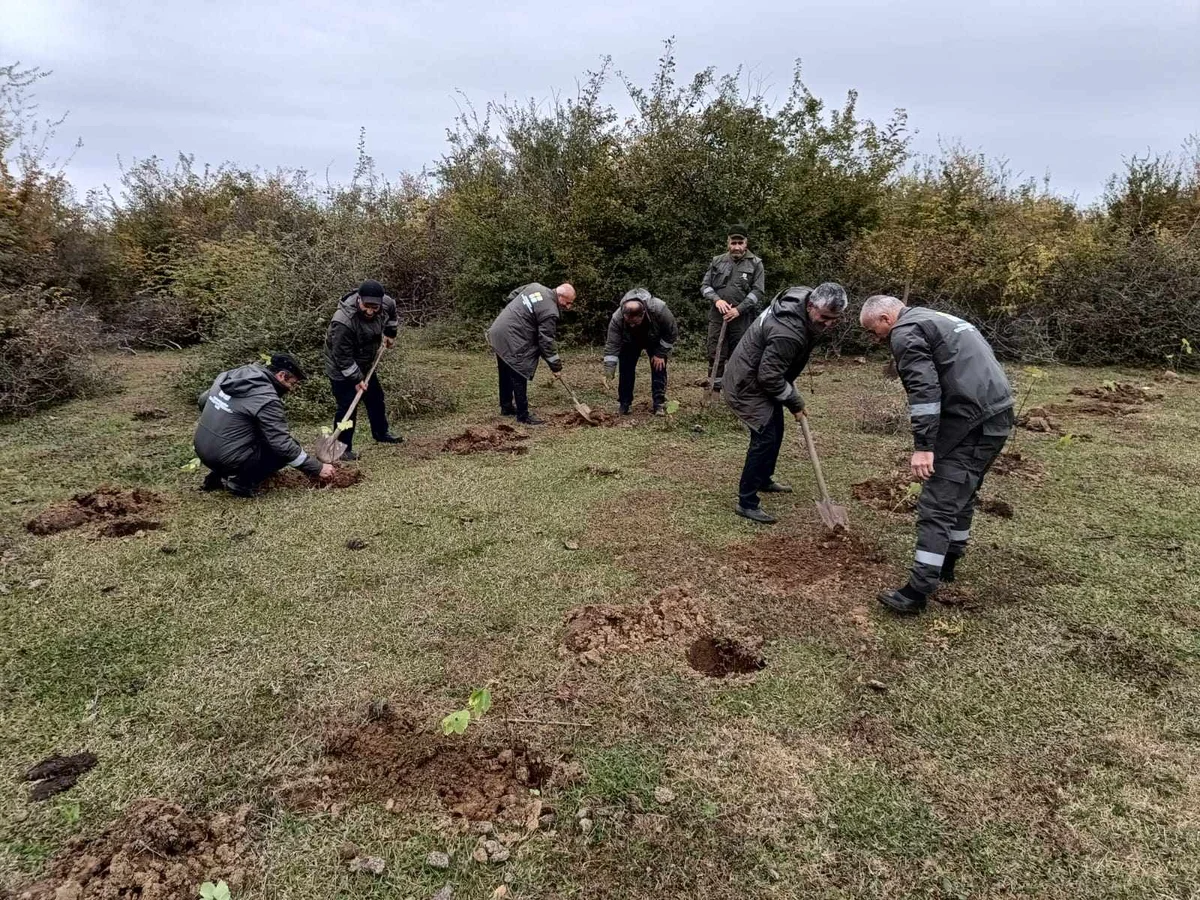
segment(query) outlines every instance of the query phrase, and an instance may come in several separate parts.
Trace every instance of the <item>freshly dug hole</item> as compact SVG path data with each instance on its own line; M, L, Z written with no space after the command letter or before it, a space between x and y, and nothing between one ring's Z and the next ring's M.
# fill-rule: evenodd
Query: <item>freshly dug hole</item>
M691 668L709 677L723 678L731 674L747 674L761 670L766 666L765 658L756 650L732 638L705 636L694 641L687 650L686 657Z
M506 423L501 423L493 427L483 426L471 426L463 432L448 439L443 446L443 451L462 455L490 451L517 454L526 454L529 448L518 443L527 439L529 435Z
M103 486L91 492L76 494L69 500L51 506L25 524L26 529L36 535L45 536L99 522L113 523L101 531L102 536L114 537L161 527L161 522L148 518L148 514L156 511L162 506L163 497L156 492L144 489L123 490L110 486ZM126 522L138 524L129 531L124 530Z
M296 470L289 468L276 473L261 484L261 491L282 490L297 490L342 489L355 485L364 480L365 474L357 468L346 466L334 466L334 476L327 480L314 479Z

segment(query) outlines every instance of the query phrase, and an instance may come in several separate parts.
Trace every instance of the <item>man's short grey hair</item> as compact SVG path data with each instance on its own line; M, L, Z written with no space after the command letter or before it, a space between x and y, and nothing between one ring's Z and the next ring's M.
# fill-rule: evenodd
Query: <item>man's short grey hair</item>
M865 301L860 313L860 323L865 325L883 313L892 312L897 312L905 307L904 301L891 295L877 294L870 297Z
M831 282L819 284L809 295L808 300L814 306L827 312L840 315L848 305L848 297L844 288L839 284Z

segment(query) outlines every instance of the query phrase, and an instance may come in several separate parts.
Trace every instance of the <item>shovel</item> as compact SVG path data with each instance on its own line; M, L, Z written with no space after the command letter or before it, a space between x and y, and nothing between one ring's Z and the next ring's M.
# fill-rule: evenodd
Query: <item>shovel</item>
M702 406L707 407L711 401L712 387L716 377L716 372L720 362L728 321L723 319L716 348L716 352L711 370L707 388L705 388Z
M590 424L597 424L591 417L591 408L585 404L581 403L574 392L567 383L560 373L554 373L554 377L560 382L567 391L571 398L576 412L586 421Z
M848 531L849 527L847 512L845 507L832 502L825 482L816 449L806 416L801 415L800 422L807 451L813 465L821 499L816 504L819 516L825 527L832 531Z
M363 395L364 391L358 391L347 411L332 434L320 437L315 443L314 454L321 462L331 464L338 461L346 451L347 447L339 438L340 434L354 427L353 418L354 412ZM364 380L369 383L380 361L385 349L382 342L369 372Z

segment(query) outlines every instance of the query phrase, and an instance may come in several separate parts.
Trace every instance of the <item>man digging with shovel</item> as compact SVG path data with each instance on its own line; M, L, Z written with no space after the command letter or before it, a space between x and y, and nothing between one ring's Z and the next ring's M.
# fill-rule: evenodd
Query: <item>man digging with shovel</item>
M540 357L558 378L563 366L555 344L560 309L570 309L577 295L571 283L563 283L553 290L539 283L530 283L516 289L508 295L507 304L491 325L487 333L487 342L497 357L501 415L514 416L519 423L533 426L546 424L530 411L528 405L528 383L533 379Z
M631 412L638 360L644 351L650 358L653 415L666 415L667 363L678 336L676 320L665 302L652 296L646 288L634 288L625 294L618 309L610 319L603 361L606 382L610 383L619 365L618 403L621 416Z
M299 363L287 354L275 354L268 365L253 364L220 373L209 388L198 397L201 414L194 438L194 448L201 462L211 470L203 481L203 491L214 491L223 487L236 496L252 497L258 485L273 473L287 466L295 467L311 477L330 479L334 473L333 467L309 456L289 433L282 397L306 378Z
M342 296L329 324L325 349L325 373L329 377L336 404L334 423L336 429L360 392L367 411L373 437L377 442L389 444L402 442L402 438L391 434L387 418L384 393L376 373L369 374L380 350L394 346L398 330L398 314L395 300L386 294L380 282L367 280L356 290ZM337 432L337 438L347 447L341 459L354 461L359 456L351 450L355 429L351 427Z
M824 283L813 289L801 286L788 288L773 299L768 309L757 318L734 350L727 365L722 394L733 411L750 430L750 441L740 481L736 514L759 524L773 524L777 519L760 508L759 491L770 493L790 493L792 488L775 480L774 473L784 435L784 408L790 411L798 421L805 415L803 398L792 383L805 367L818 336L841 318L848 301L844 288L836 283Z
M874 295L864 303L859 322L881 342L887 340L907 394L915 448L911 461L912 475L924 483L917 505L917 539L914 563L907 586L879 594L879 601L894 611L907 615L921 612L940 581L954 581L955 566L966 550L978 489L1014 427L1012 389L990 346L973 325L957 317L925 308L910 308L894 296Z

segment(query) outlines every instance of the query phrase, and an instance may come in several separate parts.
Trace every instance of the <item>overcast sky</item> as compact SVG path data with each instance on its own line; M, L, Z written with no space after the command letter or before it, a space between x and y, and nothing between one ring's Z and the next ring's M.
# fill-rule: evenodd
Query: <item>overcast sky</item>
M1200 131L1200 0L1047 0L982 3L959 0L774 0L744 3L703 0L569 0L503 3L364 0L358 3L173 0L0 0L0 60L53 70L36 94L44 114L70 113L57 145L61 152L83 139L67 171L80 189L119 182L119 160L193 153L198 161L266 167L300 167L341 180L352 172L358 128L366 126L369 151L387 176L437 161L461 91L478 107L503 96L546 98L554 91L573 92L580 75L610 53L616 67L644 85L655 68L665 38L675 35L681 76L713 64L724 73L741 67L778 96L785 94L796 57L813 92L835 105L856 87L862 112L882 122L896 106L907 109L917 151L935 151L940 141L954 140L1008 161L1015 172L1041 177L1048 172L1057 191L1091 202L1123 158L1139 152L1178 151L1189 134ZM614 85L607 99L628 109L622 90Z

